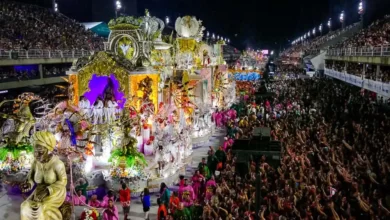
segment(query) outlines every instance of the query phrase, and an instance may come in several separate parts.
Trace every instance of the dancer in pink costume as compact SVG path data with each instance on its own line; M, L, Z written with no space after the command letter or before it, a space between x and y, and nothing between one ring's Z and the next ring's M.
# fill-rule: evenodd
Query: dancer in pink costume
M216 126L218 127L222 127L222 113L221 112L217 112L216 115L215 119L216 121Z
M106 208L103 213L103 220L119 220L118 208L115 205L113 200L111 199L110 199Z
M214 176L212 176L210 180L207 181L206 186L206 193L205 197L207 201L211 201L210 200L213 194L214 189L216 188L216 184Z
M77 193L77 195L74 195L73 198L73 204L76 206L82 206L86 204L86 197L82 195L82 191L80 189Z
M229 141L228 137L225 137L224 140L223 146L223 150L226 151L229 145Z
M192 206L193 202L195 199L195 194L192 186L188 185L187 180L186 178L185 181L184 186L179 188L179 198L182 203L183 203L185 207L188 207Z
M101 207L103 207L104 208L108 206L109 204L109 200L114 200L114 194L112 190L109 190L106 196L103 197L103 200L101 204L100 203Z
M95 208L99 208L100 206L100 201L97 200L97 195L93 195L91 198L91 199L88 204L90 206Z
M200 191L201 189L202 181L205 179L203 175L200 174L199 170L197 170L193 176L192 179L193 184L192 185L195 195L196 198L199 198L201 195L201 191Z

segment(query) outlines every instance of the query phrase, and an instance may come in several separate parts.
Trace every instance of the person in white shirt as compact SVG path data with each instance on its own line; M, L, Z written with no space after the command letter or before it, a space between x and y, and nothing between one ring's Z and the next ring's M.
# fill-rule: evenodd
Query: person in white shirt
M79 107L81 115L87 118L89 118L91 115L91 108L89 100L87 99L83 96L82 96L80 101L79 103Z
M102 124L103 122L103 109L104 105L102 99L100 98L98 98L95 103L93 107L93 123L96 124Z

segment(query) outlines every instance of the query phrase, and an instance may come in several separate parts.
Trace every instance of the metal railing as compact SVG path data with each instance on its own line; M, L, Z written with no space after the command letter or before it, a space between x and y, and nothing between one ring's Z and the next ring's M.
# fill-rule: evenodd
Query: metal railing
M376 57L386 57L390 56L390 45L383 45L385 46L375 47L363 47L357 48L358 47L345 48L328 49L326 56L355 56Z
M22 49L14 50L10 50L0 49L0 60L11 59L43 59L64 58L78 58L91 55L96 51L82 50L54 50L36 49L32 49L26 50Z

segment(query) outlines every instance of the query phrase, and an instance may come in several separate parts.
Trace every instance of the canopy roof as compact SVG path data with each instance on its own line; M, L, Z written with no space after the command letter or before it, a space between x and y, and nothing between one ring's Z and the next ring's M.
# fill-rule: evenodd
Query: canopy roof
M104 22L84 22L86 23L82 23L85 27L86 29L90 29L91 31L95 33L99 36L104 37L108 37L110 33L110 29L109 29L107 24Z

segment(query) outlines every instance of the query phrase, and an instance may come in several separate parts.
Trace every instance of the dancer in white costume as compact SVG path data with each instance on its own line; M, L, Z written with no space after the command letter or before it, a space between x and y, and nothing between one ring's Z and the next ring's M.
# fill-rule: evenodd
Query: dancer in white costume
M103 122L103 109L104 105L101 99L102 98L98 98L98 100L96 101L92 111L93 113L93 123L96 124L102 124Z
M79 103L79 107L81 115L87 118L89 118L91 115L91 108L89 100L87 99L83 96L82 96L80 101Z
M115 112L117 104L114 100L108 100L105 107L104 106L104 110L105 122L107 123L111 123L116 119L115 114Z

